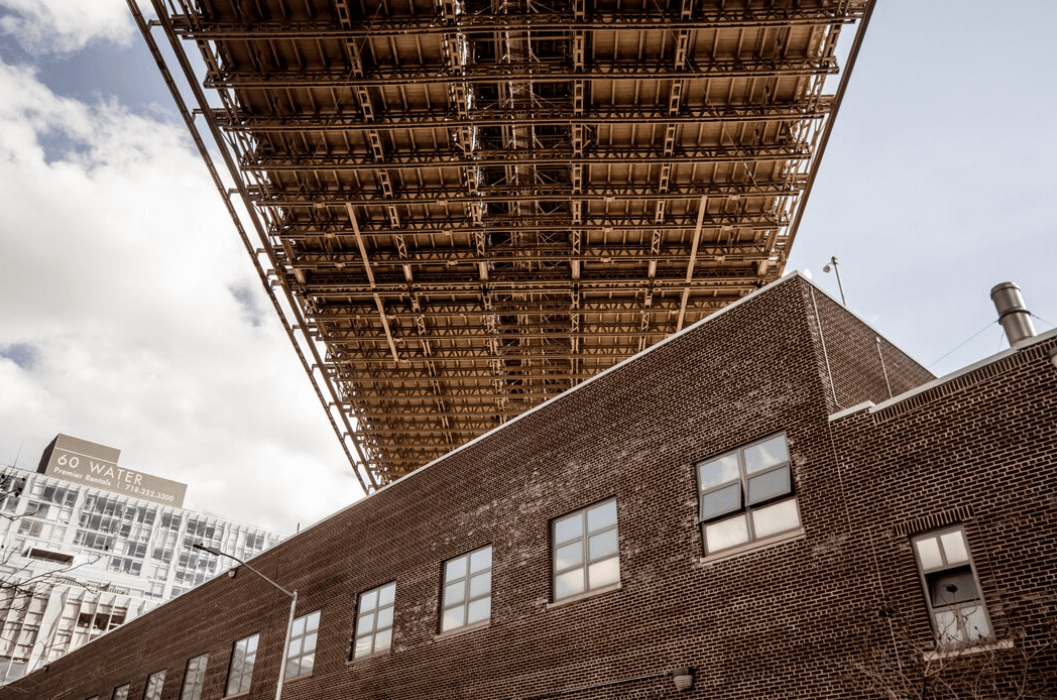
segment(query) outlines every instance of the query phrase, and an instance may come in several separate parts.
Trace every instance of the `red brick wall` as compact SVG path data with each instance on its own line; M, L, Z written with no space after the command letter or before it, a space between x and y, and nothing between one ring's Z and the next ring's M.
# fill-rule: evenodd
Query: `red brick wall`
M1037 532L1027 555L1016 540L1030 524L1052 527L1053 452L1054 370L1037 359L1011 362L1011 387L1001 375L938 398L925 408L882 421L883 414L858 414L831 423L810 289L801 278L789 278L625 365L333 516L258 558L253 564L300 594L299 613L323 610L315 673L287 684L283 698L325 700L352 698L528 698L597 685L562 698L856 698L846 670L860 647L880 638L879 611L892 600L928 626L906 538L891 534L897 523L955 504L972 504L971 544L986 560L987 593L1019 600L1038 591L1054 551ZM222 697L232 642L258 631L262 637L250 698L272 698L288 601L244 570L235 579L222 576L0 692L0 698L109 695L114 686L132 681L131 698L141 698L148 673L166 667L165 700L177 699L187 659L209 652L204 698ZM723 559L705 561L697 518L695 462L783 429L788 435L804 536ZM622 588L560 605L550 604L550 520L612 495L618 501ZM494 548L492 615L489 627L437 638L442 562L490 542ZM356 594L392 580L397 580L395 641L389 654L349 663ZM830 352L841 358L838 391L877 392L877 375L856 385L852 359L874 340L820 300L822 323L852 328ZM699 669L694 691L677 694L668 678L651 677L688 664ZM988 423L993 420L1024 432L1031 449L1020 453ZM1000 402L1029 393L1024 412ZM995 473L994 445L1001 445L1002 479ZM972 477L952 491L948 484L964 473ZM909 377L917 371L908 359L898 371ZM949 457L962 443L972 447L956 460Z

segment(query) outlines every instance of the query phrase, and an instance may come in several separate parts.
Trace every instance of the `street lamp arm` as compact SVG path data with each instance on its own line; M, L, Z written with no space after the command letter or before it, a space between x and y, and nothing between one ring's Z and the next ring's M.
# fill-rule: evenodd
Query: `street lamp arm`
M198 543L193 543L192 548L218 556L228 558L237 562L268 583L277 590L288 596L291 600L279 670L275 696L275 700L281 700L282 690L285 682L286 660L286 654L289 647L297 601L297 591L289 591L258 570L239 558L213 547Z
M205 545L201 543L193 543L192 548L206 552L217 556L224 557L235 561L249 570L278 590L287 596L292 598L296 596L296 592L292 592L280 585L257 569L241 559L233 555L223 552L216 548Z

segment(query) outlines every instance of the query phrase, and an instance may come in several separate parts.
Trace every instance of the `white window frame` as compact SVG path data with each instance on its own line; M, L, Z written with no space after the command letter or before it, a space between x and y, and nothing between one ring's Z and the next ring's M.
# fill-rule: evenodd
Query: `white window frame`
M445 633L461 629L486 625L490 622L491 605L492 546L490 544L446 561L442 568L440 632Z
M149 674L144 692L143 700L161 700L164 687L164 683L166 672L165 669Z
M251 685L259 643L260 633L255 633L239 640L233 644L224 697L230 697L248 693ZM240 665L236 668L236 657L241 652L242 656ZM236 669L238 674L237 679L235 675Z
M994 641L994 632L970 550L964 526L955 525L915 535L911 540L919 577L937 644L941 648L965 647ZM942 596L954 597L959 592L951 577L960 576L963 582L972 582L971 598L946 601L936 600ZM948 582L943 592L936 589L945 578Z
M187 663L185 671L184 681L180 696L181 700L200 700L204 683L205 674L208 662L208 654L203 654L190 659Z
M391 648L394 623L396 582L393 581L361 593L358 602L353 645L353 660L360 659L387 652Z
M289 680L310 675L314 669L315 655L317 645L321 611L319 610L294 618L291 628L291 633L285 656L286 669L285 674L285 680Z
M695 467L698 486L699 518L706 557L719 553L794 533L802 529L792 464L786 432L779 432L729 451L698 462ZM745 456L776 440L775 447L781 446L775 460L751 471ZM754 483L764 484L763 478L777 476L780 480L783 474L787 475L787 486L762 497L753 499L750 494ZM713 514L709 510L708 503L710 499L721 507L724 498L728 499L726 509ZM769 524L765 527L764 517L785 519L787 524L776 528Z
M612 497L554 519L551 523L552 598L554 602L578 597L589 593L620 587L620 568L619 517L616 498ZM613 512L611 523L606 517L609 510ZM601 524L593 522L602 517Z

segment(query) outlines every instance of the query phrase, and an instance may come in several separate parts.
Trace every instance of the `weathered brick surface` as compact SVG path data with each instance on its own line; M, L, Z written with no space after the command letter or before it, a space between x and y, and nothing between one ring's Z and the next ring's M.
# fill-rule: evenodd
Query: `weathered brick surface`
M1040 343L1008 358L1000 372L986 372L907 411L860 412L831 422L833 376L840 406L887 398L874 332L793 276L607 374L312 527L253 561L265 573L300 593L298 612L323 611L315 673L288 683L282 697L295 700L555 697L586 698L858 698L847 667L862 647L885 642L880 612L897 607L926 646L928 622L908 540L907 523L942 512L971 513L964 521L996 625L1002 630L1025 615L1040 630L1047 605L1053 618L1054 497L1057 376ZM177 699L187 659L209 653L204 699L222 697L232 642L260 631L261 645L249 698L272 698L288 601L244 569L233 579L223 575L0 692L0 698L107 697L115 686L131 681L130 698L141 698L148 673L166 668L165 700ZM788 435L804 535L725 558L705 560L698 521L694 463L782 429ZM618 500L621 588L563 604L550 603L550 520L610 496ZM437 634L442 561L488 543L494 546L492 616L489 626L441 638ZM392 580L397 582L394 644L390 654L349 662L356 594ZM893 348L887 369L897 392L931 376ZM678 694L663 673L680 666L697 667L695 690ZM820 350L825 337L830 371Z

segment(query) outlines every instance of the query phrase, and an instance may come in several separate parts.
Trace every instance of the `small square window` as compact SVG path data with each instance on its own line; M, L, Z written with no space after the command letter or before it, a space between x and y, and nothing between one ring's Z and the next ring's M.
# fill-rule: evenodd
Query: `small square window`
M287 680L311 674L314 664L320 618L320 612L317 611L294 619L291 629L290 641L287 650L285 676Z
M915 536L912 543L934 630L939 646L962 646L992 639L993 634L989 618L970 556L964 529L959 526Z
M388 650L391 647L394 617L396 583L392 582L360 594L354 638L353 658L360 658Z
M609 499L584 509L561 517L552 522L552 577L553 595L555 601L590 591L618 584L620 580L616 499Z
M713 553L800 528L799 512L793 489L791 465L786 436L782 433L697 464L700 511L706 554Z
M187 665L183 687L181 693L181 700L200 700L203 686L208 656L209 655L205 654L194 658L189 661Z
M126 683L125 685L119 686L114 689L111 700L128 700L128 696L130 685Z
M492 549L490 545L473 551L445 562L443 570L441 633L460 628L485 622L490 620Z
M249 692L259 641L259 634L255 634L236 642L233 648L225 694L225 697Z
M149 676L143 698L143 700L161 700L164 682L166 672L163 670L154 673Z

